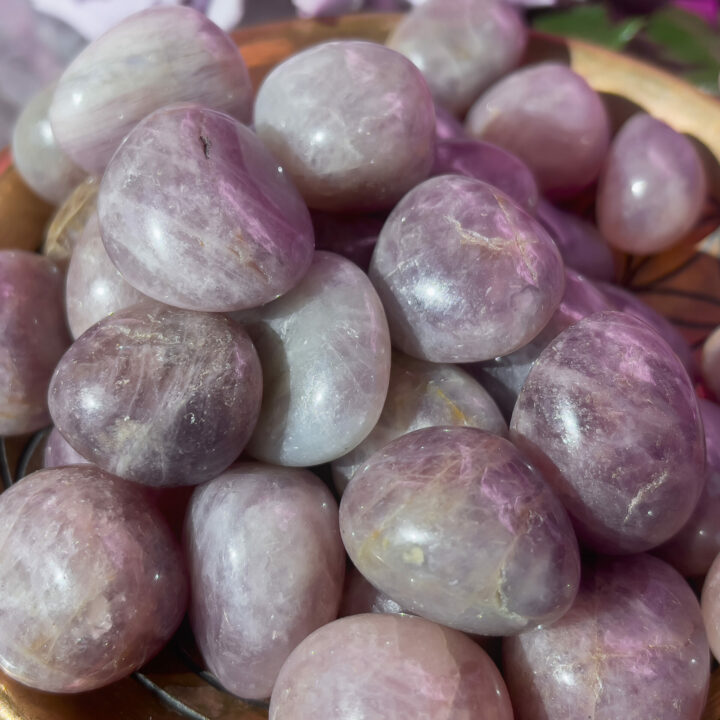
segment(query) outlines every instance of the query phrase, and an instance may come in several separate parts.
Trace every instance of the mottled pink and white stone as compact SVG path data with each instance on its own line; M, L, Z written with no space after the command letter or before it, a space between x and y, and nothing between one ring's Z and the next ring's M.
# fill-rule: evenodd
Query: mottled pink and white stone
M44 691L74 693L104 686L130 674L157 653L170 638L184 615L187 597L187 582L180 551L163 518L151 505L143 489L88 465L44 470L31 474L0 496L0 585L3 589L0 616L0 668L19 682Z
M79 240L73 250L68 268L65 286L65 298L68 323L73 337L77 338L98 321L117 311L147 300L147 297L127 282L109 258L102 241L97 214L93 213L87 223Z
M383 228L371 262L370 277L384 303L394 345L409 355L434 362L476 362L507 354L526 344L545 326L561 300L564 284L563 264L556 246L543 228L504 193L484 182L468 177L446 175L427 180L407 194L391 213Z
M566 329L538 357L529 374L516 403L511 422L511 438L523 449L561 498L572 517L580 541L595 551L614 554L640 552L661 544L678 532L693 512L705 481L705 458L704 435L694 387L684 368L665 341L647 324L624 313L610 311L589 316Z
M253 430L259 412L262 389L262 371L253 344L241 327L223 315L191 312L147 302L127 308L98 322L77 340L60 361L53 376L48 395L51 416L57 428L76 451L105 470L126 479L154 486L196 485L219 475L239 456Z
M66 324L63 305L63 275L57 266L47 258L30 252L2 250L0 254L0 436L11 436L35 431L50 423L47 401L47 391L54 368L71 341Z
M341 536L352 561L368 581L399 603L405 610L466 632L488 635L510 635L542 623L550 623L562 616L572 603L579 583L580 563L576 538L562 505L542 477L508 440L475 428L449 427L420 429L396 439L372 456L355 474L340 501Z
M572 196L592 183L598 177L609 143L609 122L607 112L599 96L582 77L563 64L544 63L523 68L508 75L493 86L476 101L466 118L466 129L470 135L502 147L523 160L533 173L542 191L550 197Z
M503 666L517 720L620 720L701 720L706 699L710 674L708 643L697 600L690 587L674 569L660 560L645 554L631 557L598 559L584 564L582 585L575 602L567 614L553 625L530 631L503 641Z
M534 215L539 202L539 191L532 173L526 165L515 156L499 147L485 142L467 138L439 141L436 146L435 162L432 171L432 175L458 174L484 181L504 192L518 204L521 208Z
M720 406L708 400L698 399L705 434L706 456L706 477L702 493L695 509L689 520L677 534L667 542L656 549L654 553L670 564L686 577L698 577L706 574L720 551Z
M233 40L200 12L186 7L158 7L131 15L85 48L68 67L59 80L49 112L53 131L59 144L75 163L91 174L100 175L125 136L146 115L168 104L180 102L195 102L228 113L244 122L250 119L252 103L252 87L246 65Z
M267 303L291 289L305 273L312 259L313 233L311 220L306 205L278 163L252 131L226 114L197 105L184 104L166 107L148 116L131 131L111 161L103 177L98 198L98 211L103 242L110 258L129 283L148 296L167 304L192 310L227 311L249 308Z
M435 117L433 101L426 82L415 66L399 53L377 44L353 40L342 40L314 46L289 58L274 69L260 86L255 103L254 122L257 133L294 181L310 208L335 211L377 210L391 207L409 190L428 176L432 165L435 139Z
M436 101L458 115L464 113L485 89L516 66L522 57L527 41L527 30L518 11L509 4L495 0L428 0L410 11L396 26L387 41L388 46L408 57L422 72Z
M507 436L507 426L499 409L486 390L476 381L461 369L449 364L436 364L414 359L397 352L393 354L388 392L381 416L370 434L356 447L347 454L332 462L333 481L338 492L342 494L353 475L372 455L397 437L421 428L436 426L463 426L476 427L501 436Z
M513 714L504 681L491 659L478 645L461 633L420 618L404 615L364 614L340 619L318 630L303 641L290 656L281 671L272 693L269 720L316 720L320 718L336 720L437 720L444 718L455 720L513 720Z
M75 451L55 427L53 427L47 439L44 450L43 457L43 468L49 468L62 467L70 465L86 464L91 462Z
M380 416L387 392L390 372L390 339L382 304L367 277L354 263L333 253L318 251L308 272L296 288L276 301L256 310L235 314L238 321L245 323L259 353L264 375L263 403L258 422L247 449L252 456L270 463L293 466L309 466L328 462L347 453L369 434Z
M613 140L599 181L596 209L599 230L611 245L626 252L638 254L657 253L674 245L694 226L701 214L707 191L707 182L701 160L691 141L664 123L645 113L638 113L627 120Z
M342 598L338 615L342 617L367 613L404 613L403 608L388 596L373 586L351 563L346 572Z
M269 697L278 672L292 650L313 631L336 618L342 592L346 556L339 533L337 504L324 484L308 470L241 462L195 491L189 508L185 531L185 545L191 580L190 616L196 641L209 668L228 690L242 697L258 699Z

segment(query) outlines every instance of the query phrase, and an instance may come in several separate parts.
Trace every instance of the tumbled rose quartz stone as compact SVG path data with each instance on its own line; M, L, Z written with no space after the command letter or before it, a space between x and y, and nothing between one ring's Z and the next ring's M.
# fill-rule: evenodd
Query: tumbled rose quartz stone
M35 431L50 423L47 401L47 391L54 368L71 341L66 324L63 305L63 276L58 267L45 257L25 251L1 250L0 255L0 436L12 436Z
M263 405L258 422L247 449L252 456L270 463L293 466L310 466L328 462L345 454L360 443L378 422L386 396L390 372L390 338L382 305L366 275L351 261L329 252L318 251L307 274L295 289L273 303L253 311L237 314L237 319L246 324L259 353L264 375Z
M315 234L315 246L317 250L327 250L343 256L352 261L366 272L369 266L372 254L386 217L386 213L357 213L353 214L331 213L320 211L313 211L311 215Z
M449 110L435 103L436 129L436 140L463 139L467 138L463 125Z
M643 554L626 558L606 558L590 561L583 567L583 580L576 601L566 615L554 624L503 640L503 666L517 720L620 720L701 720L706 699L710 674L708 643L697 600L689 586L673 568L657 559Z
M506 417L510 418L518 396L533 364L543 350L560 332L581 319L596 312L613 309L608 300L594 284L575 271L565 268L565 288L563 297L557 309L541 332L527 344L511 354L488 361L467 366L467 371L484 386L495 400Z
M499 435L507 435L507 426L499 409L486 390L464 371L450 364L438 364L417 360L396 352L392 358L389 388L381 416L370 434L348 454L332 462L333 482L341 495L356 470L374 454L392 440L414 430L435 426L464 426L477 427Z
M482 180L503 191L523 209L531 214L535 213L538 204L539 190L531 172L523 162L503 149L492 144L470 139L440 140L436 147L435 162L432 171L432 175L457 174Z
M68 268L65 289L66 310L70 329L74 338L78 337L96 322L118 310L137 304L147 298L126 281L111 261L103 245L97 216L95 213L88 222L72 254Z
M511 437L528 455L560 497L572 517L580 541L595 551L614 554L640 552L661 544L680 530L693 512L705 480L705 454L703 428L693 385L680 361L667 344L649 325L624 313L610 311L589 316L566 329L540 354L529 374L516 403L511 422Z
M706 450L706 477L702 493L693 514L680 531L666 543L653 552L671 565L686 577L694 577L706 574L715 558L720 552L720 407L714 403L704 399L697 399L704 427Z
M720 399L720 327L717 327L709 336L704 343L702 353L702 377L704 382L714 395L716 399Z
M367 613L404 613L403 608L397 603L384 593L380 591L367 581L364 577L354 566L350 565L346 573L342 598L338 615L342 617Z
M385 308L394 345L407 354L434 362L474 362L508 354L529 342L544 327L559 304L564 286L563 264L556 246L541 226L502 192L484 182L472 178L446 175L427 180L407 194L391 213L383 228L371 262L370 275Z
M53 85L43 90L30 100L15 123L12 140L12 151L14 165L26 183L41 197L52 204L59 204L85 176L85 172L74 164L58 146L48 118L48 110L55 89Z
M340 508L340 530L351 561L370 583L392 598L407 611L466 632L487 635L507 635L558 619L570 606L577 590L580 570L578 546L567 514L541 475L508 440L472 427L423 428L394 440L370 458L354 475L342 498Z
M543 63L518 70L503 78L478 99L466 118L466 130L470 135L502 147L523 160L533 173L542 191L552 197L573 195L592 183L599 174L609 144L609 120L602 100L583 78L566 66L553 63Z
M402 615L363 614L337 620L314 632L297 647L283 666L272 694L269 715L270 720L316 720L320 718L336 720L396 720L400 718L418 720L513 720L513 712L503 679L489 656L473 641L461 633L420 618Z
M463 114L484 90L518 64L524 52L527 39L527 30L517 10L510 5L496 0L429 0L415 8L399 22L387 40L388 46L408 57L422 72L437 102L457 114Z
M563 258L565 265L591 279L608 282L613 282L615 275L614 257L610 247L594 226L582 218L555 207L543 199L539 200L536 216L554 240Z
M77 452L105 470L126 479L154 486L196 485L219 475L240 455L256 423L262 392L262 373L256 352L244 329L225 316L185 311L147 302L115 313L94 325L73 344L57 366L47 395L54 425Z
M168 106L147 117L131 131L105 171L97 200L103 242L112 261L131 285L150 297L173 306L204 311L228 311L260 306L288 291L300 280L311 262L313 247L313 229L306 205L276 161L253 132L228 115L196 105Z
M313 631L337 618L345 570L345 554L339 532L337 505L329 490L316 476L304 469L278 467L256 463L240 463L194 492L185 526L185 546L191 581L190 614L194 635L207 666L227 690L244 698L261 699L269 697L278 672L292 650Z
M707 182L701 160L691 141L664 123L644 113L638 113L627 120L614 139L607 156L598 187L596 211L599 230L610 244L623 251L638 254L657 253L674 245L691 229L700 217L707 190Z
M702 590L701 601L703 618L711 650L716 659L720 656L720 561L716 558L706 576Z
M255 102L254 123L258 134L293 180L311 208L334 211L378 210L391 207L409 190L428 176L432 165L435 139L435 116L432 98L422 74L405 57L383 46L363 41L345 40L321 44L294 55L276 67L261 85Z
M49 113L53 131L59 144L75 163L91 174L101 174L124 137L144 117L158 108L177 102L194 102L228 113L244 122L249 121L252 104L252 88L245 62L232 39L201 13L191 8L174 6L154 8L131 15L85 48L66 69L58 82Z
M0 495L0 587L4 588L0 621L0 668L19 682L44 691L74 693L101 687L127 676L156 654L171 637L184 615L187 597L187 583L180 551L162 516L153 508L142 488L110 475L91 465L42 470L32 474Z
M55 427L53 427L47 439L43 454L43 467L48 468L63 467L68 465L87 464L90 462L85 458L74 450Z

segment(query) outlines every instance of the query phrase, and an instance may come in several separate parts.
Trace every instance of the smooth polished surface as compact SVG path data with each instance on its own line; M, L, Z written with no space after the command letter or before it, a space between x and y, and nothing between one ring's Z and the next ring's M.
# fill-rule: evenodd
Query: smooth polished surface
M158 652L176 630L186 609L187 584L180 551L163 518L152 508L143 489L88 465L38 471L0 495L0 586L3 600L0 615L0 667L14 678L33 687L52 692L81 692L106 685L131 673Z
M694 388L682 364L664 340L649 325L626 314L612 311L593 315L574 324L557 337L536 360L519 395L511 421L511 438L526 452L558 494L572 516L579 539L595 551L607 553L631 553L645 551L671 538L688 520L700 496L705 478L705 451L703 430Z
M337 504L323 482L304 469L282 468L254 463L240 463L195 491L186 519L185 542L191 581L190 615L195 639L210 670L228 690L244 698L268 698L279 671L291 651L310 633L336 618L343 586L345 555L339 532Z
M100 175L124 137L144 117L158 108L177 102L195 102L229 113L244 123L250 120L252 89L246 66L232 39L200 12L187 7L159 7L131 15L84 49L65 71L59 80L49 112L53 131L59 144L75 163L91 174Z
M720 656L720 560L716 558L707 574L703 585L701 598L702 614L711 650L716 659Z
M248 445L248 453L259 459L280 465L309 466L328 462L347 453L368 435L380 416L388 388L390 369L390 340L383 308L366 275L352 262L333 253L318 251L307 274L295 289L275 302L257 310L235 314L238 320L245 323L259 353L264 373L263 405L255 431Z
M553 625L503 640L503 664L517 720L620 720L700 720L705 702L710 675L708 643L696 597L681 576L668 565L647 555L599 560L584 565L581 589L573 606L566 615Z
M67 328L63 308L63 277L58 267L47 258L25 251L0 250L0 436L13 436L37 430L50 423L47 401L47 391L54 368L71 341Z
M472 178L446 175L428 180L414 188L393 210L383 228L371 262L370 276L384 304L394 345L409 355L434 362L471 362L485 360L510 353L530 341L548 321L560 302L564 283L562 259L555 245L542 227L502 192L484 182Z
M513 714L503 679L492 661L478 645L462 634L419 618L394 615L363 614L341 619L318 630L297 647L282 669L272 695L269 716L271 720L395 720L399 718L418 720L438 720L442 718L457 720L512 720Z
M541 476L508 440L474 428L423 428L392 441L368 460L355 474L342 497L340 508L340 530L351 561L370 582L408 611L462 631L485 635L515 634L541 623L550 623L561 617L573 601L579 583L580 563L577 542L566 512Z
M333 481L338 492L342 494L353 475L371 456L392 440L414 430L434 426L464 426L477 427L499 435L507 436L507 426L497 406L486 390L476 381L462 370L452 365L430 363L414 359L396 352L392 356L389 388L381 416L370 434L351 452L332 462Z
M218 312L252 308L273 300L296 284L310 265L313 248L313 230L307 207L278 163L252 131L227 114L196 105L183 104L166 107L146 117L132 130L108 166L101 183L98 199L98 212L103 241L110 257L129 283L148 296L166 304L188 309Z
M621 250L639 255L657 253L670 247L677 242L697 223L704 205L707 191L707 182L701 160L690 139L677 132L665 123L644 113L637 113L625 123L613 140L599 180L596 211L599 230L611 245Z
M600 171L609 144L609 122L607 112L600 98L582 77L564 65L552 62L523 68L508 75L493 86L476 101L466 118L466 129L470 135L503 147L525 162L534 174L542 191L549 196L558 197L573 195L594 182Z
M85 464L90 462L73 449L60 433L57 428L53 427L47 439L43 454L43 467L48 468L63 467L69 465Z
M388 46L408 57L422 72L436 101L456 114L463 114L485 89L517 65L522 57L527 40L527 30L517 10L508 4L494 0L427 0L410 11L394 29L387 41Z
M716 399L720 399L720 326L712 332L704 344L702 354L702 374L703 380L713 393Z
M55 369L48 396L53 423L76 451L105 470L126 479L154 486L195 485L211 479L227 468L241 453L254 427L259 411L262 389L261 367L254 347L242 328L225 316L185 311L147 302L115 313L93 326L73 344Z
M339 41L320 45L295 55L275 68L260 87L255 103L254 122L257 133L290 175L311 208L337 211L389 209L409 190L428 176L432 165L435 137L434 105L426 83L419 71L402 55L380 45L359 41Z

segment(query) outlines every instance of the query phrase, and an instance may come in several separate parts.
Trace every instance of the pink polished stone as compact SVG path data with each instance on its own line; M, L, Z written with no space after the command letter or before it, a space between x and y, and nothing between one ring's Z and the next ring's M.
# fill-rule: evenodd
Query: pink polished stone
M87 223L79 240L73 250L68 268L65 289L66 308L69 325L74 338L78 337L98 321L119 310L123 309L147 299L141 292L137 290L126 281L109 258L102 241L97 215L93 213Z
M343 256L350 260L367 272L372 254L386 217L385 213L365 214L350 214L330 213L314 210L311 214L315 235L315 243L316 249L330 251Z
M194 492L186 524L185 541L192 586L190 615L195 637L206 663L226 689L242 697L258 699L269 697L278 672L292 650L310 633L337 617L345 570L345 552L339 535L337 506L327 487L307 470L282 468L252 463L240 463Z
M518 11L508 4L495 0L427 0L407 14L396 26L387 41L388 46L407 56L422 72L437 102L458 114L464 113L484 90L518 64L524 52L527 40L527 30Z
M565 510L540 475L508 440L475 428L451 427L422 429L398 438L376 453L355 474L340 502L340 524L343 540L353 563L370 582L408 611L462 631L487 635L509 635L560 618L572 602L578 587L580 566L577 542Z
M702 378L705 384L711 391L716 399L720 400L720 326L710 334L703 345L702 356Z
M177 105L164 108L143 119L129 134L107 168L100 187L98 209L103 242L112 261L131 285L150 297L173 306L205 311L228 311L260 306L288 291L302 278L312 260L313 232L308 209L282 169L253 132L228 115L196 105Z
M404 613L403 608L388 596L373 586L354 566L350 565L346 573L341 603L338 617L342 617L367 613Z
M435 163L432 171L432 175L458 174L484 181L503 191L523 209L534 215L538 205L539 191L532 173L522 161L501 148L488 143L470 139L440 140L436 147Z
M609 151L599 183L596 210L599 229L610 244L623 251L639 254L648 254L662 251L677 243L695 224L700 217L707 190L707 182L701 160L691 141L662 122L644 113L637 113L626 122L615 137Z
M720 406L707 400L699 399L698 401L705 432L706 456L706 479L702 493L693 514L680 531L665 544L656 549L654 553L672 565L682 574L689 577L706 575L715 558L720 552Z
M425 720L513 720L513 712L502 677L486 653L463 634L419 618L400 615L363 614L340 619L318 630L303 641L290 656L281 671L272 694L269 720L396 720L400 719Z
M154 486L196 485L217 476L238 457L254 428L260 406L262 387L261 369L255 349L244 330L225 316L184 311L148 302L121 311L100 321L78 339L63 357L55 371L48 395L51 415L59 431L76 451L107 471L127 479Z
M87 464L91 462L74 450L55 427L53 427L47 439L43 456L43 468L49 468L62 467L70 465Z
M333 253L318 251L307 274L295 289L275 302L255 310L237 314L236 318L247 325L261 359L265 379L262 408L256 428L248 445L248 453L259 459L279 465L310 466L328 462L347 453L364 439L377 423L386 397L390 372L390 339L382 304L366 275L352 262Z
M503 664L517 720L649 720L699 720L703 713L710 675L708 644L698 603L691 589L676 571L658 559L645 555L631 557L599 559L583 567L583 581L575 603L565 616L555 624L505 639L503 643Z
M344 40L314 46L291 57L276 67L263 82L256 98L254 118L256 131L293 179L310 207L323 210L340 211L378 210L391 207L409 190L427 177L432 166L435 137L435 117L432 97L420 72L402 55L380 45L362 41Z
M609 122L606 110L599 96L582 77L563 64L545 63L520 69L503 78L477 100L467 116L466 129L470 135L503 147L525 162L534 174L542 191L551 196L566 196L574 194L591 184L599 174L609 144Z
M467 366L468 372L482 384L496 401L506 417L510 417L522 387L533 364L543 350L560 332L581 319L591 314L612 308L606 297L589 280L566 267L565 274L565 289L561 303L541 332L526 345L510 354L487 362Z
M476 427L503 436L507 435L507 425L494 401L482 386L462 370L452 365L429 363L408 357L396 352L392 359L389 388L381 416L371 433L348 454L332 462L333 481L338 492L342 494L353 475L372 455L397 437L421 428L436 426L465 426Z
M88 46L69 66L60 78L50 109L50 118L57 141L74 162L91 174L101 174L122 140L142 118L157 109L175 102L194 102L226 112L244 122L251 117L252 87L245 63L233 40L200 12L186 7L159 7L131 15Z
M511 421L511 438L527 453L559 495L572 516L580 540L596 551L607 553L634 553L657 546L678 532L692 514L704 484L705 454L702 424L692 383L676 355L659 335L645 323L624 313L606 312L589 316L566 329L544 350L534 364L518 398Z
M32 474L0 496L0 585L3 589L0 616L0 667L10 676L27 685L50 692L81 692L104 686L129 674L156 654L176 630L186 609L187 586L181 554L163 518L152 507L143 489L88 465L44 470Z
M442 106L435 103L436 129L436 140L467 139L467 135L461 122L448 110Z
M703 618L711 650L716 659L720 656L720 561L718 556L713 563L706 576L702 590L702 594L701 601Z
M11 436L35 431L50 423L47 402L47 391L51 376L56 364L71 341L67 330L63 307L63 276L57 266L46 258L30 252L2 250L0 254L0 436Z
M471 362L489 359L512 352L527 343L544 327L559 304L564 286L563 264L556 246L541 226L502 192L484 182L466 177L446 175L430 179L409 192L391 213L383 228L371 262L370 276L384 304L394 345L409 355L435 362Z
M74 164L60 148L57 143L48 118L48 111L55 87L54 85L43 90L30 100L15 123L12 140L12 152L14 165L27 184L41 197L52 204L60 204L85 176L85 172Z
M614 309L624 312L641 320L649 325L667 342L683 364L691 378L695 378L698 374L697 368L692 349L677 328L664 317L644 302L635 294L616 285L605 283L596 283L598 287L608 299Z
M539 202L536 215L556 243L566 266L571 268L591 279L608 282L613 282L615 275L615 267L613 255L610 247L594 226L581 218L561 210L542 199Z

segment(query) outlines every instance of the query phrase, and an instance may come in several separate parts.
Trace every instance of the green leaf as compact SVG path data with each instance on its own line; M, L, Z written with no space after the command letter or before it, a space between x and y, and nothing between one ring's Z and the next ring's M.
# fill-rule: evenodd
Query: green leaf
M621 50L640 32L646 23L646 19L642 17L629 17L615 22L611 20L605 6L600 4L581 4L566 9L549 11L537 15L533 21L534 28L542 32L581 39L616 50Z

